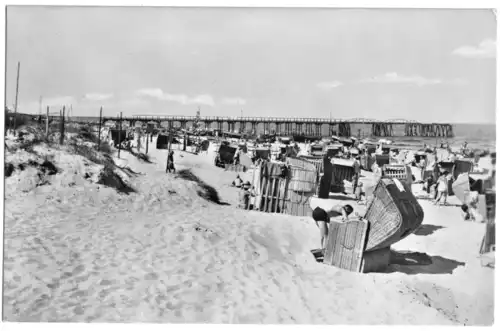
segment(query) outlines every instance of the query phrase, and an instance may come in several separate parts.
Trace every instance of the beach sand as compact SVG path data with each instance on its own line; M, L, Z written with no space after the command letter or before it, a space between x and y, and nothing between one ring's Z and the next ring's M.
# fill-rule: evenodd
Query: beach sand
M176 170L189 169L203 181L217 189L224 204L212 203L199 195L203 189L198 183L165 173L166 150L156 150L154 139L148 150L152 163L144 163L124 150L115 162L139 174L125 178L137 192L121 194L92 180L100 168L86 159L39 147L38 154L56 154L55 164L63 171L46 179L49 184L36 186L36 174L17 171L5 181L4 317L7 321L110 322L257 323L345 324L437 324L488 325L493 323L494 269L481 267L477 252L486 226L462 221L457 207L435 207L425 200L421 202L425 215L424 224L418 231L393 246L397 259L385 273L357 274L318 263L310 251L319 247L319 232L311 218L268 214L236 209L237 189L229 186L236 174L213 166L213 151L198 156L175 150ZM30 157L7 155L7 159L15 163Z

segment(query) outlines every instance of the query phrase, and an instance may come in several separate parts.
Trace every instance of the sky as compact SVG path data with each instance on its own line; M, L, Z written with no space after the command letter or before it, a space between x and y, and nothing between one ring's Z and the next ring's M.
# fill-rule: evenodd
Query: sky
M105 115L183 115L194 116L199 107L202 116L330 117L341 119L363 118L380 120L403 119L426 122L495 123L496 65L496 15L489 10L411 9L198 8L26 7L8 6L7 13L6 106L14 108L17 63L21 62L18 103L18 112L39 113L41 96L43 111L58 112L64 106L71 107L73 116L98 116L101 105Z

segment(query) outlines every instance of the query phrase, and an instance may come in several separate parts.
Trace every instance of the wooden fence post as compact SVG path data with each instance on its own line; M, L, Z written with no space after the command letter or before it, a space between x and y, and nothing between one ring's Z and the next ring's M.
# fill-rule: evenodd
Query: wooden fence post
M169 131L168 146L168 154L166 155L169 155L171 150L172 140L172 133L170 129L169 129L168 133Z
M63 106L63 110L61 111L60 128L60 144L61 146L64 142L64 130L65 122L64 124L65 110L65 106Z
M137 130L136 128L137 134L137 149L139 153L141 149L141 144L142 134L141 130Z
M122 122L122 112L120 112L119 126L118 139L118 158L120 158L121 144L121 138Z
M183 151L186 151L187 140L187 136L186 132L184 132L183 147Z
M49 106L47 106L46 115L46 124L45 133L47 138L48 138L49 130Z
M18 98L19 82L20 66L20 62L18 62L17 71L16 90L15 100L14 111L14 123L13 128L14 132L14 136L16 135L17 119Z
M102 114L102 107L101 105L99 118L98 135L98 144L97 148L99 152L100 151L101 137Z

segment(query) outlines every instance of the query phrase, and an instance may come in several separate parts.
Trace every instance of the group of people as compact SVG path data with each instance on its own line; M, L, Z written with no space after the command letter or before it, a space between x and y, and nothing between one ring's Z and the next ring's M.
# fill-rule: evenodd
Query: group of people
M232 183L232 186L240 189L239 194L239 208L246 210L250 210L253 209L253 202L251 198L256 196L256 195L250 182L248 181L243 182L239 174L236 178Z

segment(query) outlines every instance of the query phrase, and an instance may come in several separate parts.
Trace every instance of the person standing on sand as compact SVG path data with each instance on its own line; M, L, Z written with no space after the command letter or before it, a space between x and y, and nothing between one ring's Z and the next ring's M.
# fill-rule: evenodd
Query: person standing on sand
M374 162L372 166L372 171L374 175L374 182L377 183L382 177L382 170L380 166L375 162Z
M247 180L242 186L242 188L239 194L239 207L245 210L249 210L253 208L251 208L250 198L254 196L256 196L255 195L252 189L251 191L251 183Z
M334 166L331 162L331 157L326 154L325 154L323 158L323 175L321 178L320 183L318 187L318 197L321 199L328 199L329 197L330 189L333 178L333 170Z
M342 216L342 221L346 221L348 217L353 211L353 207L347 204L345 205L335 205L329 208L325 209L318 207L315 208L312 213L312 217L318 227L320 231L321 241L321 249L325 250L327 241L328 233L328 225L330 222L330 218Z
M448 181L447 177L448 173L445 171L446 172L442 173L438 179L437 183L436 192L437 190L437 195L436 199L434 203L435 205L439 203L442 197L443 198L444 196L444 204L445 206L447 202L448 192Z
M167 165L166 172L168 173L172 172L175 173L174 158L174 151L170 151L167 160Z
M362 202L362 197L366 194L363 191L363 182L359 182L356 189L354 190L354 194L358 204L361 204ZM366 196L365 197L366 199Z
M359 156L355 156L354 158L354 162L353 166L354 170L354 174L352 180L353 194L355 194L358 185L360 174L360 167Z

